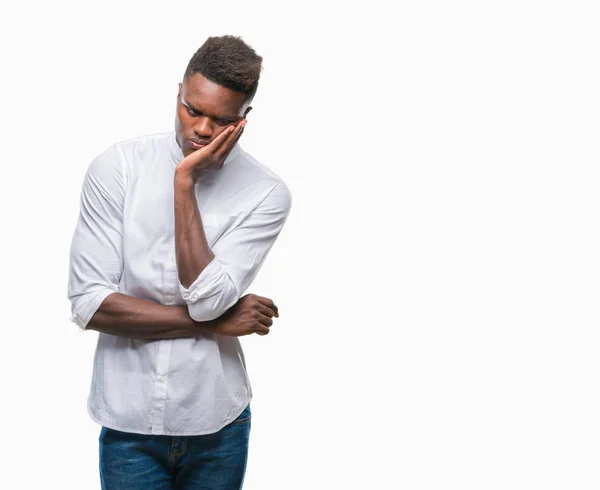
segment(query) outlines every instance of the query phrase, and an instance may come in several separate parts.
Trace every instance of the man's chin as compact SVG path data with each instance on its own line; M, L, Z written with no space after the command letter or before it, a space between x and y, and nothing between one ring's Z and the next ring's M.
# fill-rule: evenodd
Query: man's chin
M184 146L183 144L182 152L185 158L186 157L190 155L196 151L197 150L193 148L187 144L185 144Z

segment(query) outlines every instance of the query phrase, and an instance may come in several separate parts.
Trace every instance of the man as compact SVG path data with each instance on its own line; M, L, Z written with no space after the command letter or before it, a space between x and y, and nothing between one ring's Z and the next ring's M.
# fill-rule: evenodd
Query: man
M241 488L246 468L252 393L239 336L254 333L266 335L279 311L271 299L251 294L239 297L250 285L286 221L291 205L291 195L283 180L240 148L238 141L243 132L259 80L262 58L237 36L210 37L191 59L178 89L175 131L141 137L115 144L91 162L86 174L81 193L81 211L71 245L68 295L72 305L72 320L83 329L99 331L88 409L91 418L102 425L100 436L100 475L103 489L186 489L227 490Z

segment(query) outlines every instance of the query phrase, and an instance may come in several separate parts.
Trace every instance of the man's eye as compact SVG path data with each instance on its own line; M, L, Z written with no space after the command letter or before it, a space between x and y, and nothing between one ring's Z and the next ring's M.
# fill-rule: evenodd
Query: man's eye
M224 126L229 124L229 122L221 120L215 120L216 123L220 126Z
M187 108L187 111L191 116L196 117L199 115L192 109L190 108Z

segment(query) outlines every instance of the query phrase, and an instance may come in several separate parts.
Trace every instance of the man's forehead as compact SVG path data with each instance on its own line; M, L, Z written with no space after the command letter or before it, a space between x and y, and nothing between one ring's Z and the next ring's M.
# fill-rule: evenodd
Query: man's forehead
M208 111L222 116L241 117L251 102L245 101L242 93L240 97L229 97L227 93L223 93L218 91L207 91L199 88L186 86L184 81L181 88L181 100L184 105L189 106L201 112Z
M213 109L219 109L219 112L224 112L237 115L241 110L245 110L249 104L244 99L244 94L239 92L234 91L210 81L202 77L201 79L183 80L181 88L181 92L182 100L195 107L202 106L209 106Z

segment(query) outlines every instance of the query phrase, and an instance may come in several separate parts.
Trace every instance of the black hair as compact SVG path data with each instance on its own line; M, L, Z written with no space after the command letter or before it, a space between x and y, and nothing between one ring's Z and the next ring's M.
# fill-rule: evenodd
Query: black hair
M262 66L262 57L256 54L253 48L248 45L239 37L228 35L217 37L209 37L191 58L184 74L184 79L188 79L197 73L217 84L235 91L244 93L246 102L252 100L256 92Z

